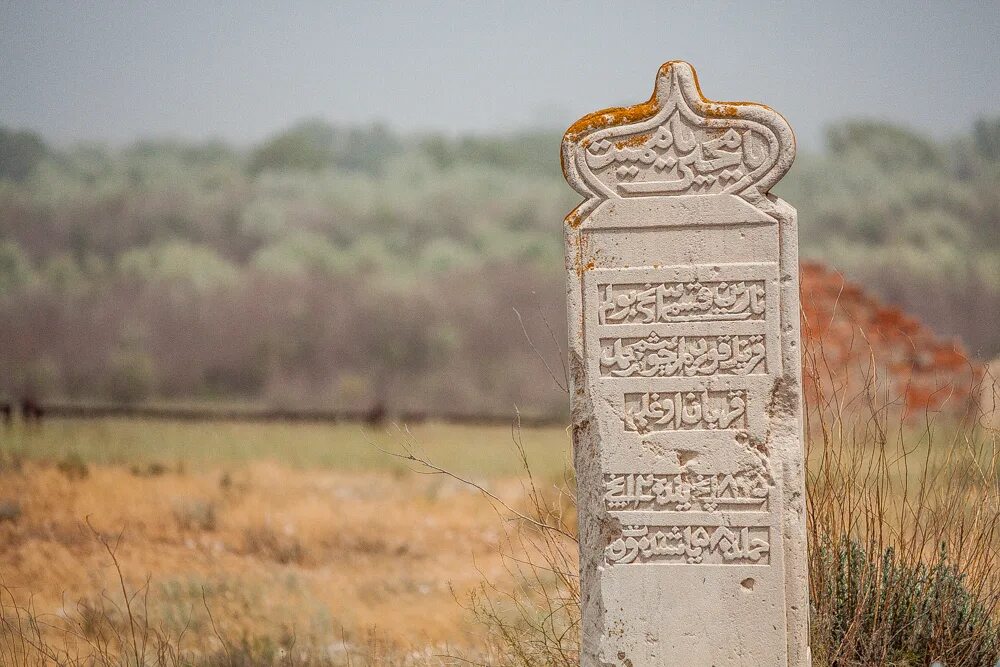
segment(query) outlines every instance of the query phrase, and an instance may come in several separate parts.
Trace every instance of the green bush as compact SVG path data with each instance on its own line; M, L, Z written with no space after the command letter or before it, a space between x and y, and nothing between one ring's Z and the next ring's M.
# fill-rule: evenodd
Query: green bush
M936 562L912 564L904 562L891 547L874 556L854 541L832 541L818 546L819 556L812 562L821 569L813 574L813 581L821 582L820 590L813 590L812 644L818 663L841 667L888 665L923 666L938 660L947 665L992 666L1000 662L1000 629L995 614L968 585L965 578L943 549Z
M22 181L31 176L37 166L47 154L48 150L40 136L31 132L15 131L0 127L0 179L9 179L15 181Z
M15 289L29 283L33 275L33 269L30 259L17 242L9 240L0 240L0 295L6 291Z
M72 451L68 453L56 463L57 470L71 480L79 480L86 479L89 475L89 466L79 452Z

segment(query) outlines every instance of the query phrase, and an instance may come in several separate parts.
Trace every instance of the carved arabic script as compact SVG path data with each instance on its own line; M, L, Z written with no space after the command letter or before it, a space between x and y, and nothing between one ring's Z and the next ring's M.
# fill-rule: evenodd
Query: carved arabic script
M673 526L655 527L657 532L650 534L651 527L628 525L623 528L621 537L615 540L605 548L605 559L608 564L617 565L655 561L669 562L739 564L768 564L770 550L768 526L733 528L722 526Z
M746 427L746 392L742 390L727 391L712 391L704 390L700 392L685 392L625 394L624 429L642 434L656 431L671 430L706 430L740 428Z
M652 323L681 321L762 320L765 312L765 290L763 281L705 282L692 282L634 285L599 285L598 290L602 300L599 306L598 316L600 324Z
M766 478L758 473L717 474L709 475L683 473L679 474L622 474L605 476L605 505L610 510L640 510L655 509L679 511L698 510L712 512L722 509L728 511L759 511L763 509L769 494L769 488Z
M737 335L728 335L701 337L661 337L654 332L645 338L602 339L600 364L603 376L626 377L635 376L652 377L730 375L749 375L759 368L758 372L766 373L764 337L760 335L743 336Z
M606 177L613 174L620 191L625 194L655 193L660 194L708 194L726 192L763 164L767 156L767 138L748 129L738 130L734 128L709 133L688 123L677 110L650 135L635 135L642 145L634 146L635 139L615 142L605 138L591 143L586 151L586 163L591 170ZM765 131L763 127L755 126L758 130Z

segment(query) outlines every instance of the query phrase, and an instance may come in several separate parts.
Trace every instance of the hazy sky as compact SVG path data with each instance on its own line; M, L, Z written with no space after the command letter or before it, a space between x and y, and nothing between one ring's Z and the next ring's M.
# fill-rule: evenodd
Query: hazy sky
M527 2L206 2L0 1L0 124L34 129L59 142L100 139L122 142L141 136L219 137L245 144L309 115L340 122L384 121L394 128L489 132L533 125L562 128L587 111L647 99L660 62L685 58L698 69L705 95L720 100L758 100L773 106L790 120L804 146L817 148L826 122L850 116L883 117L943 135L967 128L978 115L1000 113L1000 2L935 2L629 2L557 3Z

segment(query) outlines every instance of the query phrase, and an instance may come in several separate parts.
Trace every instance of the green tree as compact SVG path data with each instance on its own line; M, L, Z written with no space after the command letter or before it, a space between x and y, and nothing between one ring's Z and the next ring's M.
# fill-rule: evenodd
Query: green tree
M0 293L23 286L29 282L33 275L32 263L26 253L16 241L8 240L1 240L0 245Z
M994 162L1000 162L1000 116L989 118L981 118L975 122L973 130L973 139L977 150L980 155Z
M337 274L352 266L352 257L332 244L323 236L314 232L300 231L286 237L257 251L253 258L253 264L267 273L304 278L312 273L328 276Z
M34 171L36 167L47 154L48 150L41 137L34 133L23 131L14 131L0 127L0 179L7 179L19 182L28 178Z
M334 129L328 122L313 119L300 122L288 129L268 139L251 154L249 162L249 171L254 174L269 170L300 170L315 171L330 165L333 152Z
M334 166L350 171L379 172L387 159L401 150L402 145L398 138L383 125L375 124L368 127L336 128L323 120L311 119L300 122L268 139L251 154L249 162L249 171L254 174L269 170L296 170L315 171Z
M868 157L883 169L897 169L909 167L920 168L939 168L944 164L938 147L931 141L908 129L886 123L870 121L851 121L833 125L827 132L827 140L830 150L841 158L852 153L860 153Z
M241 276L238 267L222 257L210 247L182 241L169 241L164 243L129 250L122 254L118 263L118 270L123 275L145 281L159 281L189 285L202 292L208 291L237 284Z

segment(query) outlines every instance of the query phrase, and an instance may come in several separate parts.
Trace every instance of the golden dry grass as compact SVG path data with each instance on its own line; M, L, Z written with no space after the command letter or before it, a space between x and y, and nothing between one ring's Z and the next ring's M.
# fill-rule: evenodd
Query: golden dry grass
M0 580L9 591L5 612L30 603L35 615L57 619L122 601L117 571L101 539L114 546L129 589L147 603L149 624L173 636L185 631L183 645L201 656L223 649L218 634L232 642L266 642L333 657L370 652L371 639L396 656L411 652L438 654L477 646L480 630L458 603L484 579L510 581L498 552L505 524L475 489L446 477L415 474L402 462L378 451L372 442L390 446L405 433L354 431L350 443L343 440L350 427L151 424L142 429L129 423L101 424L64 422L45 426L38 432L19 431L1 448L0 505L8 508L6 520L0 519ZM509 444L510 429L471 429L427 425L416 434L433 455L466 472L510 503L518 503L522 489L512 475L517 458ZM535 445L532 458L543 468L561 469L569 439L560 428L535 433L548 449ZM278 451L289 451L293 465L275 461ZM215 445L207 450L190 447L197 439ZM155 435L167 436L154 448ZM111 451L118 464L106 463ZM273 443L262 452L258 442ZM351 458L351 448L364 453Z
M563 429L472 429L429 424L413 431L366 432L358 427L102 422L61 422L36 431L12 430L0 450L0 579L9 592L3 598L3 616L43 618L75 628L77 633L48 633L90 649L104 622L120 633L130 629L111 546L144 627L160 629L187 652L185 660L141 664L241 665L455 664L443 655L472 655L489 665L573 665L576 660L578 614L572 485L563 478L569 442ZM925 664L923 657L989 655L1000 600L1000 456L995 432L973 421L938 416L921 423L901 421L890 398L870 390L862 394L832 394L808 412L813 645L816 664L861 667ZM467 478L471 485L445 475L420 475L433 469L381 452L380 447L406 452ZM927 580L918 568L937 564L943 549L948 561ZM931 605L910 617L899 617L900 604ZM0 635L0 658L23 650ZM296 663L279 658L286 647L298 653ZM977 621L953 624L956 609ZM497 494L492 505L475 487ZM948 666L978 664L960 656ZM908 642L919 624L920 642Z

